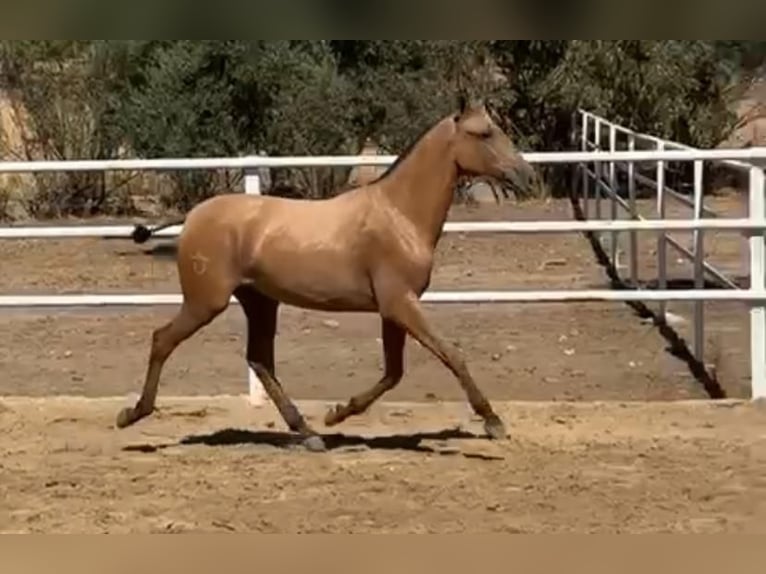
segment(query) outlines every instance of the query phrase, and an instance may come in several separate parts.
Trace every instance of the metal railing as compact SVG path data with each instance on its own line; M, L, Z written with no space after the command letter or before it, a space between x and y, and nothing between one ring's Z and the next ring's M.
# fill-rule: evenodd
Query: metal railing
M607 162L607 175L603 173L604 164L595 164L591 170L581 164L582 184L580 189L585 217L589 217L589 198L591 185L595 202L595 219L601 219L601 200L603 194L610 202L609 219L614 220L618 215L618 207L625 211L630 218L640 221L646 220L636 208L636 184L654 189L656 201L655 214L658 219L665 220L668 198L692 209L692 220L699 221L704 215L717 218L721 215L704 205L703 172L703 159L694 159L693 182L693 195L691 199L682 193L666 185L666 160L656 161L655 179L636 173L633 161L625 165L613 161ZM655 147L657 151L680 150L694 153L702 151L689 146L635 131L585 110L578 110L580 151L602 151L602 132L608 131L608 152L619 151L619 136L623 136L625 148L630 151L635 150L637 143L642 142ZM667 233L671 229L665 228L657 234L657 251L658 289L667 290L667 255L668 247L693 264L693 281L695 289L704 289L705 275L709 275L727 288L738 289L737 281L705 259L704 240L705 228L693 229L692 246L686 247L679 240ZM704 299L693 302L693 353L698 362L704 365ZM638 285L638 244L636 231L631 231L628 253L630 283ZM618 232L612 232L609 243L610 259L614 270L619 274L620 269ZM717 160L722 164L739 171L748 171L756 167L750 163L727 158ZM628 201L620 197L616 175L618 168L627 175ZM659 319L666 321L666 301L659 303Z

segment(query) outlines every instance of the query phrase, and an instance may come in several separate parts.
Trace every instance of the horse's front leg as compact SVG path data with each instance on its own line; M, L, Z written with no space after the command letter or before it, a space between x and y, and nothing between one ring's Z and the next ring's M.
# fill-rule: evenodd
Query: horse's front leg
M388 319L397 323L437 357L457 378L466 395L474 412L483 418L486 432L492 439L502 439L507 437L505 426L475 382L458 350L445 342L438 336L425 319L419 299L415 292L403 289L399 291L389 291L381 302L381 314Z

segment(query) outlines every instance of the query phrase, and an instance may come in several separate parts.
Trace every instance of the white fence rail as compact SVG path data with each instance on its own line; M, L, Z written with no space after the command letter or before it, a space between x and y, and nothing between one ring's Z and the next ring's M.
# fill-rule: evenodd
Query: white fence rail
M749 160L766 159L766 148L729 150L662 149L658 151L588 151L588 117L596 117L583 113L583 149L579 151L555 153L525 153L525 159L531 163L594 165L593 174L599 174L603 163L608 163L609 182L614 183L614 164L623 161L631 171L636 162L656 162L662 190L662 163L669 161L721 161L750 170L750 213L747 219L697 218L693 220L650 220L616 221L617 194L612 192L612 221L480 222L448 223L444 231L477 232L537 233L592 231L612 233L646 231L691 230L700 235L703 230L724 230L750 233L750 289L700 290L667 290L665 285L656 290L488 291L426 292L423 301L435 303L477 302L664 301L736 300L749 303L751 307L751 339L752 397L766 397L766 304L764 232L766 225L764 214L764 170L743 163ZM243 169L245 173L245 193L260 193L260 183L257 168L282 167L388 165L396 159L392 156L304 157L253 157L238 158L24 162L0 162L0 172L85 171L128 170ZM178 294L117 295L113 294L82 294L78 295L58 295L0 296L0 307L31 307L176 304L181 300ZM119 226L48 227L11 227L0 228L0 238L10 239L64 237L128 237L133 227ZM255 403L265 399L261 385L250 370L250 396ZM590 179L587 169L582 169L582 190L585 197L589 195ZM156 235L166 237L177 235L180 228L167 228ZM595 196L600 198L603 186L599 185ZM595 205L600 211L600 200Z

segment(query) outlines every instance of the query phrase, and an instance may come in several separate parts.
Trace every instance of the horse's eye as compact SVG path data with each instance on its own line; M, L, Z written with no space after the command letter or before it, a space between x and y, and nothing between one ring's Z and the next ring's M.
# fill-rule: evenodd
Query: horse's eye
M492 132L490 131L486 131L479 134L479 138L483 140L486 140L492 137Z

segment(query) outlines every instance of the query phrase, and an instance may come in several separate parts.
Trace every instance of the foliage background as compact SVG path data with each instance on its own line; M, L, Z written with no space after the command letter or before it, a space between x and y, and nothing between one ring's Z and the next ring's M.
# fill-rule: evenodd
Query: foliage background
M397 153L430 123L454 108L458 88L488 99L505 128L528 150L568 150L573 112L581 106L635 129L701 147L712 147L727 139L737 124L731 105L761 69L766 53L766 41L352 41L284 41L0 41L0 82L2 122L0 153L4 159L102 159L124 157L158 157L233 156L265 152L270 155L357 154L366 138L373 138L387 153ZM239 188L242 176L233 172L192 172L152 177L138 174L40 174L26 178L4 178L0 184L0 217L9 215L8 205L15 200L18 212L35 218L126 214L141 211L140 196L160 197L159 210L185 210L207 196ZM324 197L341 191L349 170L328 168L273 171L271 193L292 185L301 196ZM545 174L552 194L563 190L564 172L549 169Z

